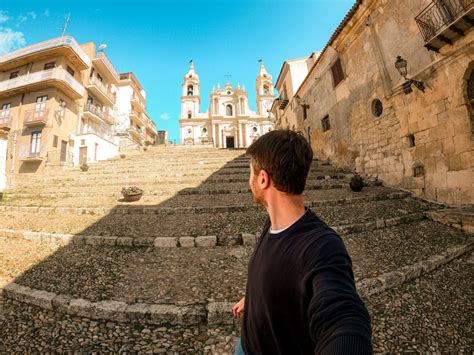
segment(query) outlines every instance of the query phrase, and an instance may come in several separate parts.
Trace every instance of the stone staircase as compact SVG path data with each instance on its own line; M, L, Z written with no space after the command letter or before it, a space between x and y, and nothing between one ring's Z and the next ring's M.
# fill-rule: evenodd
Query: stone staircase
M128 153L125 158L112 159L91 166L87 173L75 168L51 171L45 176L14 176L0 206L0 287L3 291L3 319L0 313L0 352L51 351L131 352L182 353L233 353L233 341L239 332L239 323L230 316L230 308L244 293L248 260L266 217L265 211L254 203L248 186L249 162L243 150L218 150L210 148L153 147L142 153ZM462 352L470 347L463 337L462 314L449 313L449 321L439 317L459 340L452 345L437 339L436 347L419 329L411 329L409 337L395 327L386 330L384 318L392 320L390 310L384 310L384 302L397 292L408 300L415 291L402 291L418 281L435 282L439 272L453 276L445 281L447 285L455 282L453 263L468 261L473 246L468 233L433 221L427 217L447 214L446 207L413 198L406 192L384 187L377 181L369 181L361 193L351 192L347 185L352 172L330 166L326 162L313 161L305 193L306 204L341 234L352 257L358 289L377 321L374 325L374 347L381 352L420 351ZM127 185L138 185L146 191L141 200L133 203L121 202L120 189ZM456 287L449 302L467 307L464 290ZM408 308L393 317L402 323L410 312ZM410 307L416 307L421 300L414 300ZM465 262L466 268L472 268L472 263Z

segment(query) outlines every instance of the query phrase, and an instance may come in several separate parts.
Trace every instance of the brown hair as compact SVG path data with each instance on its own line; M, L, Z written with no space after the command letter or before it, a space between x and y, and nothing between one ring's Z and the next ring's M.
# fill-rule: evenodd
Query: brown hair
M303 192L313 157L313 152L308 142L302 134L289 130L273 130L260 137L247 149L246 154L251 157L254 170L258 173L263 169L268 173L275 187L280 191L294 195L298 195Z

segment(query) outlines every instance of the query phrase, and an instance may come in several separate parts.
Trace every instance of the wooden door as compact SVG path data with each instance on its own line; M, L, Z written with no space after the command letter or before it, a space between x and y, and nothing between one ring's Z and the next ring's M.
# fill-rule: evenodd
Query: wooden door
M87 162L87 147L80 147L79 152L79 165L81 165Z

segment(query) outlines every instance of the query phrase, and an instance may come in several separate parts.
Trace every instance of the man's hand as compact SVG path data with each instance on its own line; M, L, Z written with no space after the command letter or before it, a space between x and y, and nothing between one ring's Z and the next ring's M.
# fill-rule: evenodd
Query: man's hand
M244 309L245 297L243 297L239 302L235 304L232 310L232 312L234 317L241 316L243 313Z

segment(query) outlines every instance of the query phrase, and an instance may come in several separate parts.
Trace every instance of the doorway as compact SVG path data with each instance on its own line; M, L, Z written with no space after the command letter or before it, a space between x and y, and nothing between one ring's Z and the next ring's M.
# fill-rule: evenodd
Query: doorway
M79 165L82 165L86 163L87 161L87 147L80 147L79 150Z
M235 148L235 138L232 136L226 136L226 148Z
M67 161L67 146L68 142L63 140L61 142L61 149L60 158L60 162L63 163Z

